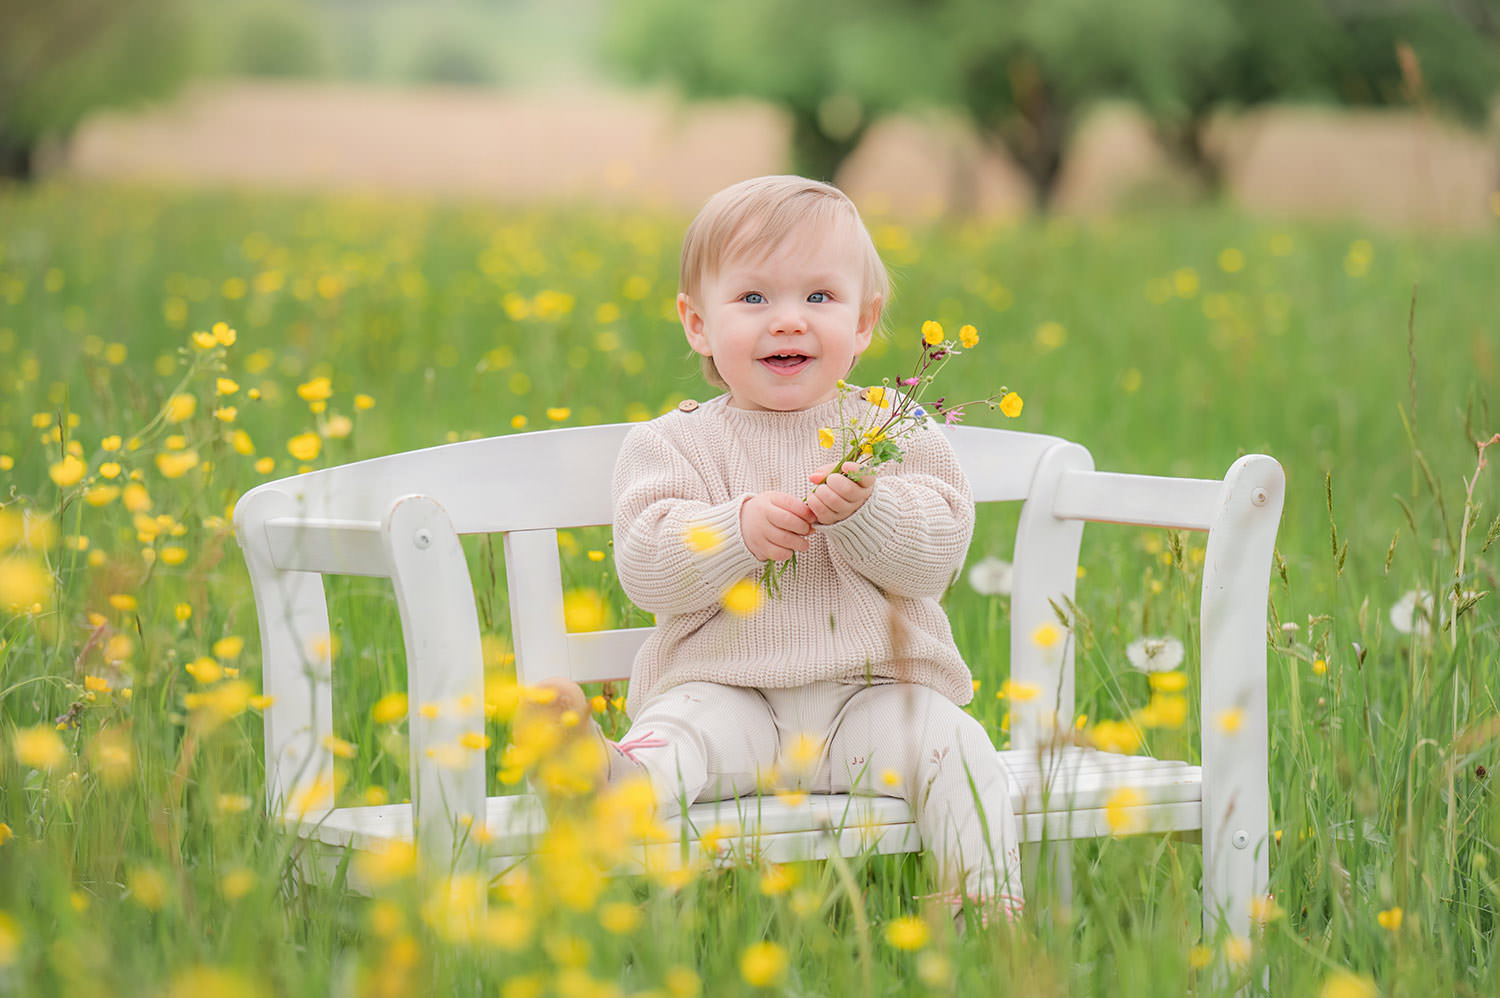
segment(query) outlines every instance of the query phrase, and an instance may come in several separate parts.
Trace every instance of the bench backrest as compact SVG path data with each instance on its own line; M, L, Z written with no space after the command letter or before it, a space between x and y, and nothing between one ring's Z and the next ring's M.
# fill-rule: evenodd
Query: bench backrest
M610 478L628 423L543 431L470 441L369 460L264 484L243 496L235 511L236 529L250 569L261 627L265 690L274 700L266 712L268 792L273 804L290 802L331 773L331 760L321 743L332 727L330 643L321 574L377 575L392 578L406 641L411 702L483 703L479 634L471 585L458 534L503 533L511 624L519 679L527 684L555 674L585 681L625 678L649 627L573 634L566 631L557 531L610 523ZM1258 642L1263 661L1265 589L1283 487L1280 469L1270 457L1243 457L1222 481L1097 473L1085 448L1055 437L997 429L945 426L978 502L1022 501L1014 554L1010 661L1011 678L1043 690L1032 714L1012 713L1012 743L1018 747L1044 740L1055 718L1073 717L1072 641L1042 647L1029 637L1072 602L1083 521L1094 520L1199 530L1243 519L1250 507L1268 507L1248 539L1210 541L1205 563L1204 641ZM476 722L455 715L413 730L413 763L422 779L441 784L444 798L485 785L482 758L460 772L438 772L423 756L421 747L457 737ZM1249 598L1249 611L1224 633L1208 634L1210 603Z

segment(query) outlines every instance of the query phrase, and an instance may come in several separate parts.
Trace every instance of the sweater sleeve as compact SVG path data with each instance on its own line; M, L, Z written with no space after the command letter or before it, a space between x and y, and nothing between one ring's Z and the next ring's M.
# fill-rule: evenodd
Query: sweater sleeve
M886 592L905 597L940 596L961 568L971 540L974 524L974 505L970 487L947 440L933 428L924 428L909 439L902 461L881 471L871 497L853 514L843 521L823 528L833 549L855 570Z
M613 481L615 561L620 582L627 596L639 607L653 613L681 614L714 606L734 583L752 574L760 567L739 533L739 511L749 493L714 503L700 471L647 423L629 432L616 463Z

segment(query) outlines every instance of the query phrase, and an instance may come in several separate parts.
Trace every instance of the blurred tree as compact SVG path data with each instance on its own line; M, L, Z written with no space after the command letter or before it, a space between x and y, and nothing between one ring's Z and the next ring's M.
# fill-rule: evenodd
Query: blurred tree
M1107 97L1134 98L1154 119L1171 114L1186 91L1200 89L1234 50L1236 30L1230 0L1133 0L1128 5L1104 0L938 0L930 6L933 30L953 39L949 75L929 78L938 87L930 97L964 108L981 136L1002 146L1026 173L1043 208L1050 202L1060 175L1064 151L1081 115L1096 101Z
M1278 101L1320 101L1341 104L1396 104L1417 99L1476 121L1486 113L1500 77L1494 34L1500 0L1093 0L746 0L730 5L688 0L615 0L611 50L621 65L640 79L673 81L688 97L750 96L769 101L791 114L796 168L816 176L831 178L874 120L901 107L935 104L962 108L984 139L1002 146L1028 175L1043 207L1053 195L1067 143L1081 115L1097 100L1123 97L1139 104L1170 151L1194 168L1210 187L1216 186L1223 166L1204 140L1213 114Z
M1350 106L1408 106L1450 114L1469 124L1483 124L1500 87L1500 3L1495 0L1412 0L1400 4L1381 0L1259 0L1231 5L1234 27L1228 51L1206 73L1185 79L1177 92L1153 96L1138 88L1129 94L1142 103L1166 146L1200 174L1210 188L1218 186L1224 165L1203 140L1213 113L1275 102L1316 102Z
M100 106L124 104L168 95L188 76L192 61L192 33L185 0L0 0L0 145L0 177L28 179L34 174L36 149L44 139L65 140L88 112Z
M606 34L607 53L622 70L639 80L672 82L689 98L754 97L782 108L791 118L793 167L804 175L831 180L875 119L911 101L901 73L882 73L886 58L912 58L912 47L941 50L940 40L928 34L906 40L898 31L909 0L741 0L735 3L705 3L698 0L615 0Z
M222 16L229 18L232 29L226 68L234 73L259 77L282 78L313 78L323 74L329 62L322 25L315 10L299 0L266 0L252 3L237 12L222 7Z
M442 31L434 30L423 39L413 59L409 75L415 82L474 86L480 86L492 83L496 77L493 54L482 41L455 29Z
M1055 188L1066 143L1082 111L1099 98L1125 98L1139 104L1168 150L1192 168L1211 190L1219 185L1224 165L1205 140L1214 113L1277 102L1323 102L1344 105L1395 105L1418 101L1475 123L1483 120L1500 85L1500 49L1479 32L1498 23L1497 0L1137 0L1125 5L1109 0L935 0L926 7L931 29L954 39L951 77L929 77L931 98L964 107L982 135L1003 145L1031 179L1044 206Z

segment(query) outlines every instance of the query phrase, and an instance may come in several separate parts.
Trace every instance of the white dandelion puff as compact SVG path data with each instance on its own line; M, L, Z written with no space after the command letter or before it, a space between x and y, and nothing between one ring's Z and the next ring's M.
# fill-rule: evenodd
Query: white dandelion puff
M1139 671L1148 673L1174 671L1183 661L1185 650L1181 641L1172 637L1142 637L1130 643L1126 648L1126 656L1132 666Z
M978 594L987 596L1010 595L1012 591L1013 567L1011 563L994 556L986 556L972 566L968 575L969 584Z
M1433 594L1424 590L1407 590L1390 608L1389 615L1393 626L1398 632L1423 637L1431 633L1434 614Z

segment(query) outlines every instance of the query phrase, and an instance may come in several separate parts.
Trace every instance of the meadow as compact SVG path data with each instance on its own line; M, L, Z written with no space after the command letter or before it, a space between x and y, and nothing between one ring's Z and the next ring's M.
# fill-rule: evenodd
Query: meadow
M868 217L896 281L886 335L852 376L873 381L906 365L923 321L975 325L981 342L942 374L950 397L975 397L1007 384L1026 399L1019 419L977 411L969 419L1081 440L1100 469L1219 478L1240 453L1273 454L1290 479L1270 603L1272 894L1251 940L1199 939L1196 843L1130 835L1075 846L1070 902L1039 892L1015 929L956 933L921 918L926 872L916 857L602 878L587 847L560 844L531 876L497 888L485 923L464 925L418 883L404 854L365 859L375 898L297 884L295 843L264 819L256 615L231 527L235 499L257 483L311 468L469 437L650 417L686 398L708 398L672 312L682 218L642 211L47 185L0 194L0 994L639 995L1205 994L1267 976L1276 995L1496 994L1500 810L1489 774L1500 746L1499 469L1483 467L1481 443L1500 430L1500 340L1494 284L1500 236L1378 232L1357 224L1270 221L1215 207L1095 221L915 222ZM1194 632L1201 537L1089 527L1079 585L1079 728L1165 756L1186 753L1197 725ZM331 591L342 803L406 796L404 665L381 583L347 579ZM972 711L1005 741L1007 600L959 579L945 603L978 685ZM469 543L485 637L492 793L517 696L493 546ZM603 531L562 537L575 627L639 621L615 586ZM1176 637L1188 647L1183 690L1151 681L1127 662L1126 645L1142 636ZM970 558L1008 557L1011 513L981 519ZM619 729L619 707L598 690L605 726Z

